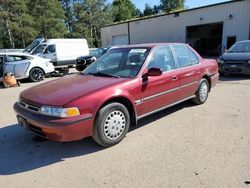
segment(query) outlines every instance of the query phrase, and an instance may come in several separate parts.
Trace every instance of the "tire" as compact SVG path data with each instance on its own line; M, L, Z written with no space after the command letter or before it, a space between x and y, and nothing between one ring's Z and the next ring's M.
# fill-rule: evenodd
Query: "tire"
M199 88L198 89L195 94L196 97L193 100L194 103L198 105L205 103L208 97L209 91L209 87L210 87L209 83L207 79L204 78L200 80Z
M130 123L130 116L128 111L126 107L123 105L119 103L110 103L99 110L96 117L93 129L93 134L92 136L96 143L97 143L105 147L109 147L114 145L120 142L126 135L129 129Z
M69 74L69 68L67 67L63 67L65 68L61 68L59 71L59 73L60 73L64 76Z
M43 70L40 68L34 67L36 68L32 68L30 71L29 75L29 79L34 82L39 82L43 80L44 80L45 75Z

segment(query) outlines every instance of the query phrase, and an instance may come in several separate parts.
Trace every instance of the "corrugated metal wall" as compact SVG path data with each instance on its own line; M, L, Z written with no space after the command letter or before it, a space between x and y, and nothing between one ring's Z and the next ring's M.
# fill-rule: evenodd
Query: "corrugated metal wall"
M101 28L102 45L107 46L112 45L112 38L118 35L130 35L130 43L133 44L141 43L158 42L186 42L186 27L189 26L206 24L210 23L223 22L223 34L222 45L226 46L226 40L228 36L237 35L237 41L249 39L250 29L250 0L242 1L224 4L220 4L216 6L211 6L207 7L179 13L179 16L175 17L173 14L130 22ZM233 15L230 20L229 15ZM130 32L127 31L129 27Z

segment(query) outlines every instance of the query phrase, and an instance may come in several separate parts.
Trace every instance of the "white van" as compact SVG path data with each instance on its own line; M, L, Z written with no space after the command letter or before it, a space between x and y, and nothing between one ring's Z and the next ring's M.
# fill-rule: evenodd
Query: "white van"
M41 43L33 50L32 49L32 54L35 55L48 59L50 59L56 69L65 68L69 67L76 64L76 59L81 56L84 56L89 55L89 49L88 44L86 39L49 39Z

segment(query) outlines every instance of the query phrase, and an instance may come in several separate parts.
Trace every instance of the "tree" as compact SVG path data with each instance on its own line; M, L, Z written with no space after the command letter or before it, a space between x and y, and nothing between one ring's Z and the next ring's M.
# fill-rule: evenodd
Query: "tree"
M160 0L160 4L162 11L165 11L163 12L168 13L172 11L177 10L184 9L184 4L185 0Z
M100 30L101 26L106 24L111 23L112 18L111 17L111 9L109 5L106 5L106 0L84 0L80 3L78 3L74 4L73 10L73 14L74 20L72 24L72 31L69 35L71 36L69 37L82 37L87 39L90 46L93 47L99 47L101 43L100 40L101 36L100 35Z
M135 5L129 0L114 0L112 4L113 10L113 17L114 17L113 21L116 22L127 20L134 18L142 16L141 15L141 13L139 9L137 9Z
M39 31L39 35L44 37L47 38L57 38L64 37L67 33L67 31L64 20L65 19L64 12L63 8L58 0L30 0L30 10L32 10L32 15L36 18L35 23L35 28Z
M145 4L145 7L143 11L143 16L157 15L157 14L161 13L161 6L157 5L154 5L153 8L148 4Z
M8 38L9 42L8 48L9 47L13 48L17 47L21 47L24 48L27 42L29 42L36 34L36 30L32 27L33 25L33 17L28 14L27 3L28 5L28 0L21 0L17 1L11 0L0 0L0 15L3 19L0 24L1 24L1 28L3 31L1 38L5 39ZM2 44L4 43L3 41Z

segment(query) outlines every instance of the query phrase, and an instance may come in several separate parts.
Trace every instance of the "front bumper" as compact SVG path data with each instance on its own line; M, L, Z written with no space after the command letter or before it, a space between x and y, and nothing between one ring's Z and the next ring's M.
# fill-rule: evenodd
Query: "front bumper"
M241 64L235 63L222 63L224 64L219 64L219 69L221 73L239 74L245 74L249 75L250 73L250 64L248 63Z
M14 109L16 113L18 120L19 124L25 125L26 130L30 130L35 133L42 137L46 138L50 140L63 142L79 140L92 135L93 116L91 114L81 115L76 117L68 118L59 118L51 117L32 112L28 110L21 107L18 102L14 104Z

